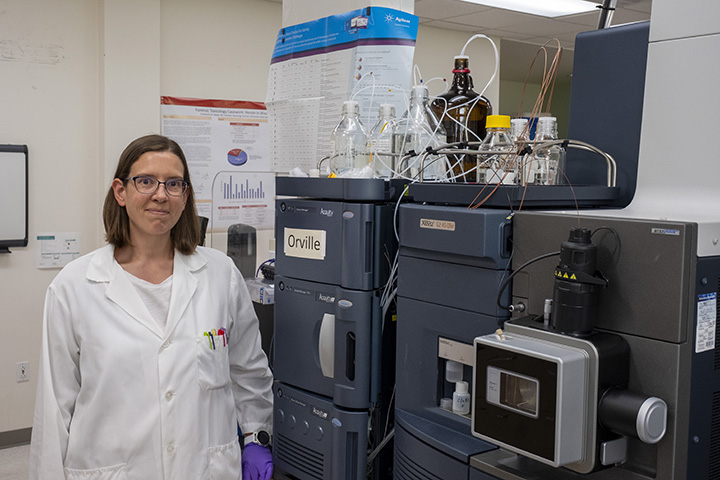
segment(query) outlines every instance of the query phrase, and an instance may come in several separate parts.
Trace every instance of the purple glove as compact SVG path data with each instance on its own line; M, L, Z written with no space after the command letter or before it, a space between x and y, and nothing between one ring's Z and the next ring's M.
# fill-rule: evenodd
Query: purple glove
M270 449L251 442L244 447L242 454L242 476L243 480L271 480L273 471L272 456Z

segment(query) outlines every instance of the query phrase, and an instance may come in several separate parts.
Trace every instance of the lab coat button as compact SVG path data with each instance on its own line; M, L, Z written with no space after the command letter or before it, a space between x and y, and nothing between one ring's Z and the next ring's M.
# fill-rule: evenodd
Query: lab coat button
M168 391L165 395L166 400L171 400L174 394L174 392L172 391Z
M171 444L169 445L168 445L166 449L167 453L172 455L175 451L175 446Z
M169 340L165 340L162 344L161 346L164 350L165 349L169 346L171 342Z

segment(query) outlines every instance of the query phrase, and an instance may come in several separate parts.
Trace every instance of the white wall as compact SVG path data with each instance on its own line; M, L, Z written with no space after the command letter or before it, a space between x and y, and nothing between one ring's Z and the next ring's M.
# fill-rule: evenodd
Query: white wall
M281 27L282 4L260 0L216 0L200 2L196 0L162 0L161 33L161 95L203 98L264 101L271 57L278 31Z
M145 134L157 132L160 124L159 88L160 68L160 32L157 27L160 16L160 0L103 0L98 25L101 37L101 54L99 62L101 149L104 166L103 186L109 185L119 154L131 140Z
M31 426L41 331L40 327L45 289L57 272L53 270L37 270L36 265L37 244L34 239L37 233L43 231L81 232L84 250L96 246L97 231L101 228L98 202L101 159L99 153L99 14L98 2L90 0L66 0L61 3L54 0L5 0L0 11L0 99L0 143L28 144L29 153L29 244L27 248L15 248L11 254L0 255L0 412L0 433ZM15 363L26 360L30 362L30 382L15 383ZM3 204L0 208L12 208Z

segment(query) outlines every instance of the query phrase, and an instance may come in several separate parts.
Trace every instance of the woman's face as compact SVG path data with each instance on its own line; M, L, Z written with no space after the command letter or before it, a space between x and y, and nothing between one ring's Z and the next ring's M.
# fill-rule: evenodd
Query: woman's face
M170 232L179 219L185 207L188 195L187 191L180 196L169 195L165 184L158 184L156 190L150 194L140 193L136 187L133 180L129 180L124 183L119 179L115 179L112 184L116 200L120 206L125 206L130 222L130 233L131 239L136 240L143 236L149 239L155 236L160 236L169 238ZM184 177L184 170L181 160L173 153L166 151L162 152L146 152L133 164L130 171L129 178L138 177L146 177L163 182L174 180L182 181ZM138 185L144 181L148 183L148 179L138 180Z

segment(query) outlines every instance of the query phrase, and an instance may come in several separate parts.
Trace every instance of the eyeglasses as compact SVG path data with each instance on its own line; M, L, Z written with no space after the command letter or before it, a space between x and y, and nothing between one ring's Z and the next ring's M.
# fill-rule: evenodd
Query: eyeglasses
M187 191L188 183L182 179L171 179L163 182L149 176L136 176L125 180L132 180L137 191L142 194L152 194L156 192L160 184L163 184L168 195L173 196L182 196Z

